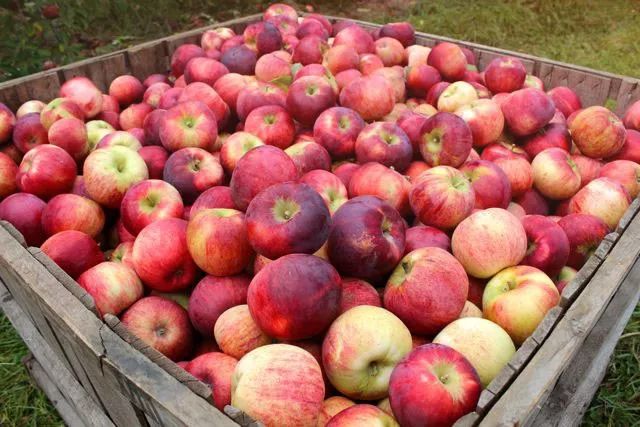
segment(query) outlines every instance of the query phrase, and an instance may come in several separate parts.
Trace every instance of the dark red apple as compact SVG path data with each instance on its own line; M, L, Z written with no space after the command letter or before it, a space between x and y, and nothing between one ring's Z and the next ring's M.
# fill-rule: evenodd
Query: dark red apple
M319 115L315 122L313 129L313 134L315 141L326 149L333 158L338 159L348 158L354 156L356 139L366 124L357 112L348 108L340 107L334 107L326 110Z
M63 270L70 276L75 279L79 277L83 272L96 265L104 261L104 256L96 242L88 235L82 232L74 230L66 230L58 233L48 238L41 246L41 251L48 256Z
M16 193L10 195L0 202L0 220L5 220L12 224L23 236L28 246L40 246L46 237L42 226L41 217L44 210L48 204L36 196L28 193Z
M568 238L562 227L552 220L540 215L527 215L521 220L527 235L528 243L528 248L525 258L519 263L522 265L527 265L535 267L543 271L550 277L555 277L568 261L570 250L570 243Z
M595 216L587 214L569 214L564 216L558 221L558 225L563 229L569 241L570 247L570 252L567 265L576 269L580 269L597 248L606 235L609 231L608 226L599 218Z
M404 254L405 255L417 249L428 247L436 247L451 252L451 243L448 235L435 227L421 225L408 228L406 232L406 244Z

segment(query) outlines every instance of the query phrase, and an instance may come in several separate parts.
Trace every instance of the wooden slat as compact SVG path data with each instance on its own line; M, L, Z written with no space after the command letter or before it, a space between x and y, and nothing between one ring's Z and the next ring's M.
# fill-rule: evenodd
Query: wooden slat
M66 81L77 76L85 76L92 80L101 91L107 92L111 81L120 75L127 74L128 71L124 52L118 52L102 57L93 58L78 62L62 67L61 70Z
M600 258L592 256L593 257L588 258L586 262L569 283L563 290L561 296L559 306L566 307L570 305L575 299L583 288L587 285L597 270L600 266L602 262Z
M626 229L633 219L638 213L640 210L640 197L633 200L633 201L619 222L616 231L618 234L622 234Z
M611 78L594 74L586 71L578 70L572 67L561 66L550 63L540 62L539 69L539 76L542 80L547 88L552 88L558 86L566 86L571 88L580 96L583 106L603 105L607 100L611 83Z
M117 389L156 422L164 426L195 426L214 425L223 427L236 425L232 421L204 399L198 396L158 366L147 359L144 355L136 351L118 336L105 324L100 333L106 357L102 359L103 364L104 378L112 388Z
M637 242L640 238L640 218L636 218L629 226L595 274L590 285L585 288L558 323L542 346L501 398L488 413L481 424L489 426L508 424L523 424L532 418L544 402L547 393L551 392L562 371L579 351L589 332L596 324L602 313L640 254L640 246Z
M457 427L472 427L476 425L479 421L480 417L477 413L473 412L464 416L457 420L455 424L452 426Z
M67 426L72 427L85 427L86 423L77 412L75 408L68 403L65 396L61 393L56 384L56 380L52 380L35 358L30 353L21 360L35 386L44 392L48 399L55 408L57 412Z
M559 426L578 426L605 374L609 361L619 339L640 298L640 262L636 261L635 265L608 306L604 314L589 334L579 352L567 367L561 376L556 386L532 425Z
M88 309L92 312L97 315L99 314L92 297L73 279L52 260L38 248L30 247L29 252L70 292Z
M166 42L163 40L158 41L154 41L135 46L131 48L127 49L126 53L130 71L130 73L142 81L151 74L158 73L164 73L168 72L169 65Z
M640 99L640 83L638 80L627 78L622 78L621 80L620 87L617 93L615 111L618 116L622 117L628 106L629 106Z
M186 386L199 396L205 399L210 399L212 394L211 390L208 386L197 379L161 353L131 333L120 321L116 316L106 314L104 317L106 324L119 336L136 350L140 352L180 382Z
M9 81L0 84L0 102L4 103L15 112L24 102L35 99L47 102L57 97L61 83L57 72L53 71L42 72Z
M0 306L34 356L41 361L40 364L54 382L59 392L65 396L66 403L76 409L76 415L85 421L85 425L106 426L113 426L112 422L107 418L103 411L85 391L52 350L33 324L29 321L22 310L0 281Z

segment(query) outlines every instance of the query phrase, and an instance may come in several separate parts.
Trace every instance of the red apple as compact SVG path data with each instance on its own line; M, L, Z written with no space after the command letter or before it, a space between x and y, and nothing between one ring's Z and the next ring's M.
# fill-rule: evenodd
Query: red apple
M399 426L393 417L381 409L370 404L356 404L341 411L331 418L326 425L328 427L341 427L370 425Z
M75 279L88 269L104 261L104 257L97 243L88 235L82 232L74 230L66 230L58 233L48 238L41 246L41 251L48 256L63 270L70 276Z
M421 174L431 168L428 164L423 161L414 161L410 163L408 168L404 171L404 175L408 178L409 182L415 182Z
M145 180L131 186L125 195L120 206L121 216L124 225L131 234L136 235L144 228L151 223L158 220L168 218L182 218L184 207L179 193L172 185L160 180Z
M544 196L553 200L563 200L571 197L578 192L581 186L581 177L578 168L567 151L560 148L548 148L537 155L534 159L531 165L535 188Z
M343 88L340 94L339 100L341 105L356 111L364 120L371 121L380 119L392 111L395 104L395 97L393 88L385 78L377 75L365 76L353 81Z
M421 129L420 143L419 148L423 158L431 166L436 166L443 165L455 167L461 166L467 158L472 148L473 138L470 128L463 119L451 113L441 112L430 117L426 120Z
M602 166L598 174L598 178L606 177L618 182L618 183L622 184L629 194L632 200L640 193L640 164L626 160L616 160Z
M457 81L447 86L442 92L438 98L437 105L438 110L444 112L454 112L460 108L473 102L479 99L476 89L469 83L462 81Z
M640 132L631 129L627 129L625 142L621 149L612 157L611 157L606 160L629 160L640 164Z
M303 140L305 141L297 142L284 150L289 155L296 165L298 172L300 176L310 171L317 170L319 169L328 171L331 167L331 158L328 152L324 147L312 140Z
M351 162L343 161L345 162L334 163L332 167L333 172L343 183L347 187L348 187L351 179L354 174L361 166Z
M178 104L165 112L160 119L159 130L159 138L163 145L168 151L173 152L183 148L189 147L206 148L216 140L217 136L217 122L215 117L205 104L197 101L191 101Z
M394 100L395 103L404 103L406 96L406 88L404 72L402 66L396 66L392 67L383 67L371 73L370 77L381 77L387 81L393 90ZM393 108L392 111L385 115L385 117L390 116L393 112Z
M12 111L4 103L0 103L0 144L7 142L10 138L12 134L16 121L16 117ZM35 113L39 113L41 111L32 111Z
M527 72L524 66L520 60L516 58L506 57L498 57L491 61L484 71L484 80L487 87L492 93L509 92L513 92L522 88L524 83Z
M570 253L567 265L574 268L579 269L594 252L609 231L609 227L599 218L595 216L587 214L569 214L559 219L558 224L564 231L570 243Z
M609 178L604 178L598 178L592 181L579 191L571 199L568 209L568 213L577 213L590 214L598 217L604 221L611 230L613 231L631 203L631 199L625 187L619 183Z
M574 112L582 108L582 104L579 96L571 89L565 86L558 86L548 91L547 93L552 99L557 109L561 111L565 117L569 117Z
M581 182L580 186L581 188L585 186L590 182L598 177L599 172L603 165L601 161L596 159L593 159L589 157L578 154L572 154L571 157L572 160L575 164L581 177Z
M356 306L367 305L380 307L382 306L381 297L377 290L369 283L363 280L352 278L343 278L342 283L341 300L339 313L341 314Z
M592 106L579 111L570 122L569 129L574 142L581 153L589 157L596 158L604 158L614 156L623 146L625 142L625 130L621 120L616 115L606 108L598 106Z
M115 146L121 146L126 147L132 150L138 152L142 145L139 139L131 133L127 131L115 131L102 137L95 148L98 149L105 148L109 148Z
M348 189L350 197L355 197L368 195L377 197L383 200L393 207L402 215L410 214L409 195L411 185L405 177L393 169L376 162L371 162L363 165L354 173L350 180Z
M265 266L252 280L248 290L247 301L251 315L258 325L267 335L282 340L291 340L306 339L325 331L339 313L341 292L340 277L335 269L327 262L315 256L302 254L291 254L278 259Z
M390 67L396 65L402 65L405 59L404 56L404 46L396 39L389 37L381 37L374 42L374 46L375 54L380 57L385 67Z
M469 181L463 173L449 166L437 166L423 173L413 185L409 194L409 198L412 209L423 225L429 225L444 229L453 229L472 212L475 202L475 193Z
M324 400L318 419L317 427L326 427L330 420L336 415L346 409L350 407L355 405L355 403L349 399L341 396L333 396Z
M520 146L513 144L506 139L502 139L488 145L483 149L480 158L484 160L495 162L496 159L503 157L509 158L514 157L520 157L526 161L530 161L528 154Z
M527 215L521 220L527 234L528 242L528 246L527 253L521 264L535 267L541 270L551 277L556 277L557 275L567 262L570 252L570 243L564 230L554 221L540 215Z
M115 98L120 105L126 106L134 103L140 101L144 93L145 89L143 85L136 77L129 75L122 75L115 78L111 83L109 87L109 95ZM104 112L104 105L103 110Z
M16 182L19 190L22 192L30 193L42 198L46 199L71 190L76 174L75 175L76 166L72 157L65 151L61 148L53 145L48 144L35 147L26 153L18 169L16 176Z
M557 287L560 294L561 294L566 286L573 280L577 273L577 271L569 266L565 266L561 270L555 283Z
M452 250L454 255L464 267L468 274L478 278L489 278L504 268L516 265L525 257L527 249L527 238L525 230L519 219L504 209L490 208L472 214L458 225L452 236Z
M336 102L335 94L329 83L324 78L317 76L305 76L294 81L290 87L287 97L287 107L294 119L306 126L312 126L319 115L325 110L334 106Z
M399 213L387 203L373 196L360 196L346 202L334 215L328 241L328 253L331 261L341 274L366 279L375 279L391 271L400 259L404 251L406 226ZM365 246L361 245L361 241L367 241L371 243Z
M269 53L263 56L258 59L256 64L255 75L258 80L266 83L270 83L282 86L284 88L288 87L292 80L292 75L290 57L287 60L283 55L277 54L281 51Z
M460 263L450 254L443 249L432 247L424 247L408 253L400 262L390 277L384 292L384 306L400 318L413 334L432 336L436 334L446 325L458 318L467 298L468 290L468 281L466 272Z
M127 190L134 184L148 178L148 172L145 162L138 153L128 148L119 146L112 147L93 151L84 162L83 173L86 190L93 200L108 208L118 208Z
M14 161L7 155L0 153L0 200L1 200L17 191L16 177L18 172L18 167Z
M355 154L355 142L357 137L365 126L365 122L356 111L342 107L334 107L326 110L319 115L313 127L315 141L326 149L333 158L339 159L351 157Z
M53 123L48 132L48 137L49 143L56 145L62 148L68 153L77 161L82 161L90 151L87 132L85 125L83 121L75 118L63 118Z
M26 153L33 148L48 143L48 133L46 128L41 123L40 115L36 113L30 113L18 119L13 128L13 143L22 153Z
M253 253L249 243L244 213L231 209L203 209L190 219L186 232L186 240L189 251L195 263L203 270L209 274L216 276L228 276L240 273L250 263Z
M202 335L206 337L213 337L214 326L219 316L229 308L246 303L247 292L250 282L250 277L242 275L237 276L221 277L207 276L200 281L195 287L189 299L188 310L191 322L196 330Z
M513 200L520 205L525 211L526 215L543 215L545 216L549 214L550 210L548 201L535 189L532 189L527 191L518 197Z
M231 179L230 185L235 204L242 210L246 210L250 202L258 193L274 184L294 180L297 178L297 170L295 164L287 154L277 147L264 145L248 151L238 162Z
M451 250L450 239L448 235L442 231L434 227L429 226L419 225L407 229L406 234L406 243L404 255L421 248L434 247L449 251Z
M494 207L506 209L511 199L511 185L508 177L500 167L491 162L483 160L474 160L464 164L460 167L460 171L464 173L470 182L475 194L475 203L474 207L477 209L484 209Z
M502 327L509 335L516 345L520 345L532 334L543 319L548 311L557 305L560 299L560 295L553 281L542 271L534 267L523 265L519 265L502 270L487 283L483 296L483 309L484 317Z
M143 147L137 152L141 156L147 167L149 175L149 179L162 179L164 167L169 157L169 153L161 146L152 145Z
M473 138L473 147L483 147L497 140L503 132L504 126L504 117L500 106L494 101L487 99L479 99L461 107L456 110L455 114L461 117L468 125L471 131Z
M389 384L389 396L391 407L396 418L403 426L411 427L429 425L452 425L465 414L473 411L478 401L482 387L477 373L471 364L462 354L447 346L438 344L427 344L417 348L398 364L391 377Z
M224 179L224 172L220 164L213 155L203 149L191 147L192 148L183 148L171 154L166 162L163 174L163 179L176 188L180 193L185 203L189 204L194 202L203 191L214 186L221 185Z
M171 73L174 77L178 77L184 74L185 68L187 64L192 58L199 57L204 57L205 53L203 49L195 44L186 43L179 46L173 53L171 57Z
M543 128L553 117L555 113L555 107L551 98L539 89L529 88L517 90L504 99L501 105L506 124L513 134L517 136L525 136L533 134Z
M550 123L535 134L528 137L523 141L523 148L532 159L538 154L548 148L559 148L569 152L571 147L571 138L566 125L557 123Z
M122 323L131 332L151 347L155 349L173 361L185 360L192 351L193 343L193 332L186 311L177 303L169 299L157 296L149 296L139 300L126 310L121 318Z
M196 378L209 386L212 390L212 400L215 407L222 411L226 405L231 403L232 376L238 362L236 358L230 356L216 351L212 351L200 355L189 362L185 369Z
M42 226L46 236L49 237L60 232L68 230L77 230L96 238L103 228L105 223L105 216L103 211L97 203L87 198L73 194L61 194L52 198L42 212Z
M246 219L248 239L254 249L260 254L272 260L291 253L304 253L311 254L315 252L323 245L327 238L330 224L330 213L323 200L313 188L304 184L284 183L274 185L266 189L257 195L248 206Z
M15 119L19 118L30 113L40 113L44 109L46 105L44 102L37 100L29 100L22 104L15 112L15 117L12 118L12 113L8 115L7 110L10 111L3 103L0 109L2 116L0 120L3 124L1 127L3 129L0 133L4 138L0 137L0 142L6 142L11 133L10 130L15 123Z
M345 45L338 45L333 47L332 47L326 52L323 63L332 74L336 75L340 72L353 69L353 70L357 70L359 63L359 57L357 52L353 47Z
M306 184L313 188L320 195L331 214L335 213L339 207L347 201L348 197L346 188L340 179L335 175L327 171L317 169L306 173L299 180L300 183Z
M225 186L215 186L204 191L196 200L191 207L190 216L193 217L202 210L209 209L215 209L219 208L224 209L236 209L235 205L233 201L230 188Z
M166 110L178 104L178 100L184 91L184 87L178 87L174 86L174 87L167 90L162 94L158 103L157 108Z
M350 398L361 400L374 400L387 397L389 378L394 368L412 349L412 338L410 332L398 317L383 308L366 305L361 305L350 309L336 319L327 332L322 347L322 363L328 378L338 391Z
M144 290L141 282L133 270L124 264L113 262L102 262L87 270L78 277L78 284L84 288L92 297L101 316L108 313L117 316L128 308L134 303L143 297Z
M245 86L237 95L236 104L236 109L239 120L245 120L249 113L256 108L267 105L278 105L282 107L286 107L287 94L281 89L273 84L262 83L258 83Z
M640 101L637 101L627 107L623 118L624 126L628 129L640 131Z
M510 183L512 196L517 197L523 194L527 191L531 189L534 182L534 173L531 164L526 160L521 157L517 157L504 157L498 158L493 161L495 165L499 167L506 175ZM561 150L564 154L568 154Z
M200 82L195 82L186 86L177 99L178 103L184 103L188 101L200 101L206 105L215 117L218 128L224 127L228 120L230 113L230 109L229 107L211 86ZM165 109L171 108L170 106Z
M229 72L226 66L214 59L203 57L194 57L187 62L184 71L185 83L190 84L194 82L200 82L205 83L210 86L213 86L218 79Z
M176 292L187 288L192 285L198 273L197 268L188 250L186 234L187 228L187 222L177 218L166 218L151 223L141 231L135 239L133 250L133 261L136 272L145 285L151 289L162 292Z
M82 120L86 119L83 111L73 100L65 98L57 98L48 103L42 110L39 115L42 126L47 130L49 129L54 122L62 118L76 118Z
M336 33L333 44L334 46L345 45L353 47L359 54L370 53L374 53L375 48L373 39L364 29L356 25L352 25L345 28Z
M24 237L28 246L40 246L46 237L42 226L41 219L42 214L47 204L38 197L28 193L17 193L10 195L0 202L0 220L5 220L12 224Z
M408 137L400 127L392 123L386 122L375 122L364 127L358 136L355 143L355 152L358 163L362 164L370 162L377 162L401 172L407 168L412 158L412 147Z
M241 358L246 354L258 347L271 344L273 340L260 329L252 318L247 305L233 306L221 314L215 324L214 331L215 339L223 352L237 359Z
M75 103L83 112L85 118L91 118L101 112L103 98L100 91L91 80L86 77L78 76L66 81L60 88L60 97L69 99Z
M467 60L463 52L459 46L455 44L447 42L442 42L432 48L427 59L427 64L436 68L445 80L452 81L461 80L463 77L466 70Z
M292 55L292 62L299 63L303 65L316 64L322 63L323 56L329 48L326 40L316 35L309 35L299 40L299 43L294 47Z
M293 120L290 114L283 107L276 105L267 105L253 109L248 115L245 122L244 131L255 135L266 144L275 146L282 149L289 147L293 142L295 134L295 128Z
M115 247L110 256L108 260L116 263L120 263L128 267L134 271L133 259L133 241L129 241L121 243Z
M164 93L171 89L170 85L166 83L159 82L152 85L145 90L143 97L143 102L149 104L154 108L158 108L159 104Z
M238 362L232 380L231 405L239 409L268 426L277 425L286 425L315 426L321 409L325 391L321 369L315 358L306 350L287 344L274 344L260 347L249 353ZM286 384L282 382L282 378L287 378ZM290 408L297 408L293 412Z

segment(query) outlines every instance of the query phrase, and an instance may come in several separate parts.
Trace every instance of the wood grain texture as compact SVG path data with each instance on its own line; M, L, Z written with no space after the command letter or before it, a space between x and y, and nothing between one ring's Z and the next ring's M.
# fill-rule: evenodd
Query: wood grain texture
M0 84L0 102L4 103L15 112L23 103L29 100L36 99L46 102L58 97L60 87L62 83L56 70L42 72L23 77L5 82Z
M114 424L105 416L103 411L86 392L56 354L51 349L40 333L30 321L0 280L0 307L17 331L35 358L39 359L38 366L47 373L48 380L56 386L47 386L44 390L65 421L69 421L65 417L69 409L73 409L73 414L69 412L69 420L80 420L86 425L90 425L110 427ZM55 396L59 394L64 396L61 409L55 404ZM42 375L38 376L43 380Z
M531 425L578 427L604 376L611 357L621 334L640 298L640 262L636 261L631 272L624 280L617 293L607 307L605 312L587 337L579 352L567 367L560 377L558 382Z
M636 218L612 249L610 254L595 273L590 284L580 294L551 333L547 339L500 399L487 414L480 425L522 425L531 420L544 403L547 395L552 390L560 375L580 349L587 336L596 324L607 304L614 295L640 254L640 247L637 243L640 238L640 219Z

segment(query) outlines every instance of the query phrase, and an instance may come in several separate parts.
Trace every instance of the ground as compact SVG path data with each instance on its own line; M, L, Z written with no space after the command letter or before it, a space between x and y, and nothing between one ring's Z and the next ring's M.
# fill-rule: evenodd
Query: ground
M310 4L317 12L378 22L410 20L417 30L528 53L640 78L640 3L636 1L602 0L477 1L449 0L414 1L392 0L334 0ZM126 47L133 44L183 30L261 11L266 3L253 0L226 0L222 2L151 0L128 1L70 0L60 1L60 17L52 20L44 19L40 11L44 1L0 1L0 81L39 71L44 68ZM605 378L583 422L588 426L640 426L640 308L636 310L617 347ZM42 394L31 386L20 360L27 350L6 319L0 316L0 426L48 426L61 424L55 411ZM299 2L298 7L303 10L307 5Z

